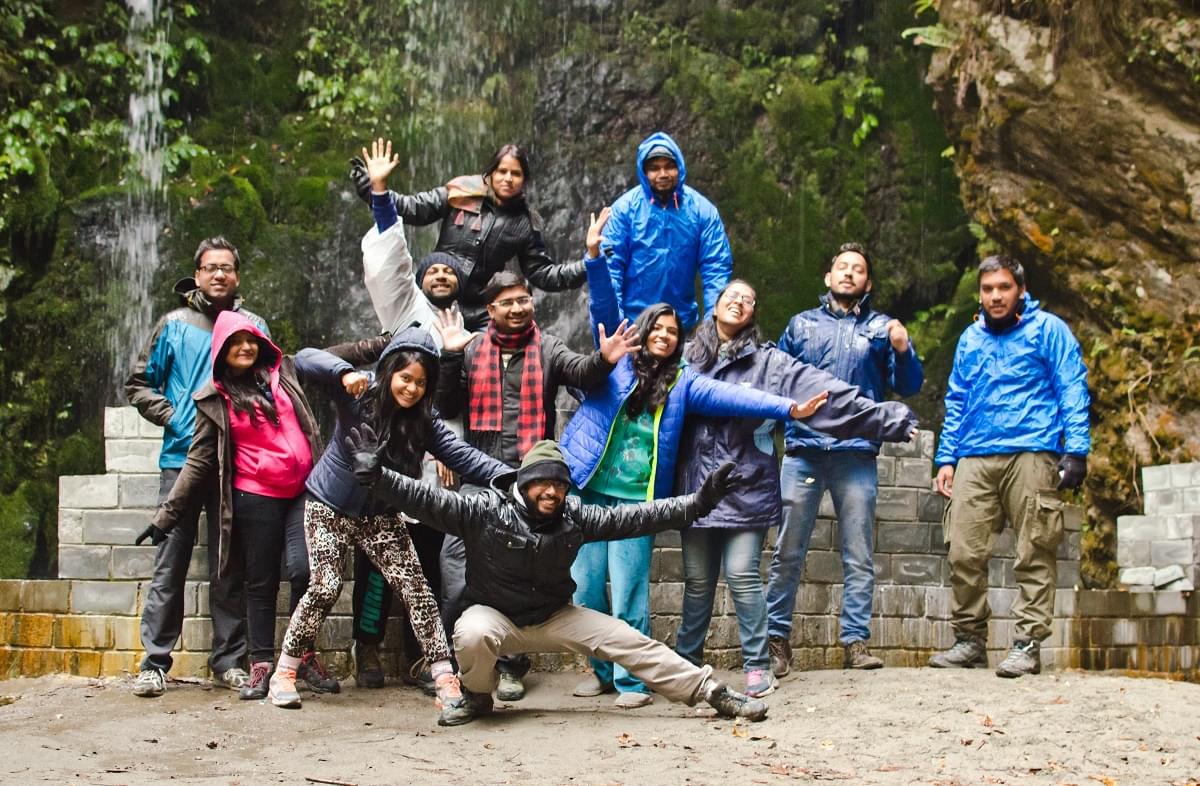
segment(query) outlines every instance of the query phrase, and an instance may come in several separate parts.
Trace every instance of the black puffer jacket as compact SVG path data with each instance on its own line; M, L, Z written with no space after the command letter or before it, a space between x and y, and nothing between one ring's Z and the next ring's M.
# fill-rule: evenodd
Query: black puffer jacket
M468 330L476 331L483 328L487 320L486 306L481 294L493 275L504 269L509 259L517 258L524 275L534 287L547 291L562 291L581 287L587 277L583 261L557 263L550 255L540 232L540 223L523 198L510 200L499 206L491 198L482 198L479 214L451 206L447 187L441 187L411 195L391 194L400 218L408 225L426 225L441 221L436 250L452 254L462 259L468 280L460 282L459 306Z
M487 493L465 496L428 485L386 469L374 488L375 497L404 510L430 527L462 538L466 547L466 605L483 604L496 609L521 626L541 623L570 602L576 587L569 571L583 542L624 539L687 526L696 518L696 494L610 508L582 504L577 497L568 497L561 516L545 523L529 516L523 500L515 495L516 470L496 477Z

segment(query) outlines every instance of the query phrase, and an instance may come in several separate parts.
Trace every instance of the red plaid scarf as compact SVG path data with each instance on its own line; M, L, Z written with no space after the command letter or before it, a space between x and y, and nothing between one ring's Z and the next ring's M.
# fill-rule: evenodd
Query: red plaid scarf
M499 333L493 321L489 321L487 335L474 355L469 372L470 396L468 419L469 428L475 431L502 431L504 374L501 365L501 350L514 352L524 347L524 362L522 370L518 421L516 427L519 454L523 456L538 441L543 439L546 426L540 332L534 321L525 331L515 334Z

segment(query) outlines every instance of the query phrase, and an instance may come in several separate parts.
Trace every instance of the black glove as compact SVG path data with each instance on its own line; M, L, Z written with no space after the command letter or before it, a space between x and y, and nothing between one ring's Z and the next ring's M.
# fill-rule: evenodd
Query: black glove
M350 167L349 176L358 195L368 206L371 206L372 185L365 163L361 158L356 156L349 161Z
M351 428L349 435L344 439L344 445L349 455L350 466L360 484L364 486L371 486L381 477L382 469L377 455L379 447L377 436L369 424L364 424L360 427Z
M140 545L149 538L155 547L166 541L168 531L151 524L134 540L135 545Z
M1057 486L1058 490L1067 489L1078 489L1083 482L1087 473L1087 456L1083 455L1064 454L1059 460L1058 465L1060 479Z
M721 500L744 480L741 475L735 472L736 466L733 462L726 462L706 477L696 496L697 518L704 517L717 507Z

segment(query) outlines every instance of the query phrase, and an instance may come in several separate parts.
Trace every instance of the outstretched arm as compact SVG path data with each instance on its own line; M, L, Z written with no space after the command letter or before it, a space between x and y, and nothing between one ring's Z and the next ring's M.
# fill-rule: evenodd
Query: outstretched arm
M726 462L708 475L696 493L642 503L606 507L587 505L580 505L579 521L586 541L615 540L650 534L686 526L711 512L723 498L743 481L732 462Z

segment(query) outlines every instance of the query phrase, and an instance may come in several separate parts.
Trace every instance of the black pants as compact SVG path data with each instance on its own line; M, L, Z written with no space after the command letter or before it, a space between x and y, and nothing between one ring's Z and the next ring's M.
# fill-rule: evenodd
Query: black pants
M233 490L233 540L241 554L246 600L247 624L251 662L273 661L277 595L279 588L282 556L290 586L289 616L307 589L309 581L309 563L304 528L304 511L305 493L293 498L274 498Z
M219 519L214 488L204 491L203 500L193 504L157 548L153 576L144 601L140 626L141 640L145 655L140 668L168 671L172 664L171 652L182 634L187 574L197 536L198 519L202 508L206 511L209 573L209 609L213 630L210 666L214 673L220 674L231 668L242 666L246 651L245 607L240 557L232 550L230 569L218 579L219 552ZM165 501L180 473L180 469L163 469L160 476L159 504Z
M392 593L382 575L362 550L356 547L355 551L353 607L355 640L364 644L380 644L384 637L387 620L391 613ZM444 534L418 523L409 523L408 528L424 576L436 598L440 595L441 579L439 558ZM411 663L422 656L418 641L405 614L403 643L406 657Z

